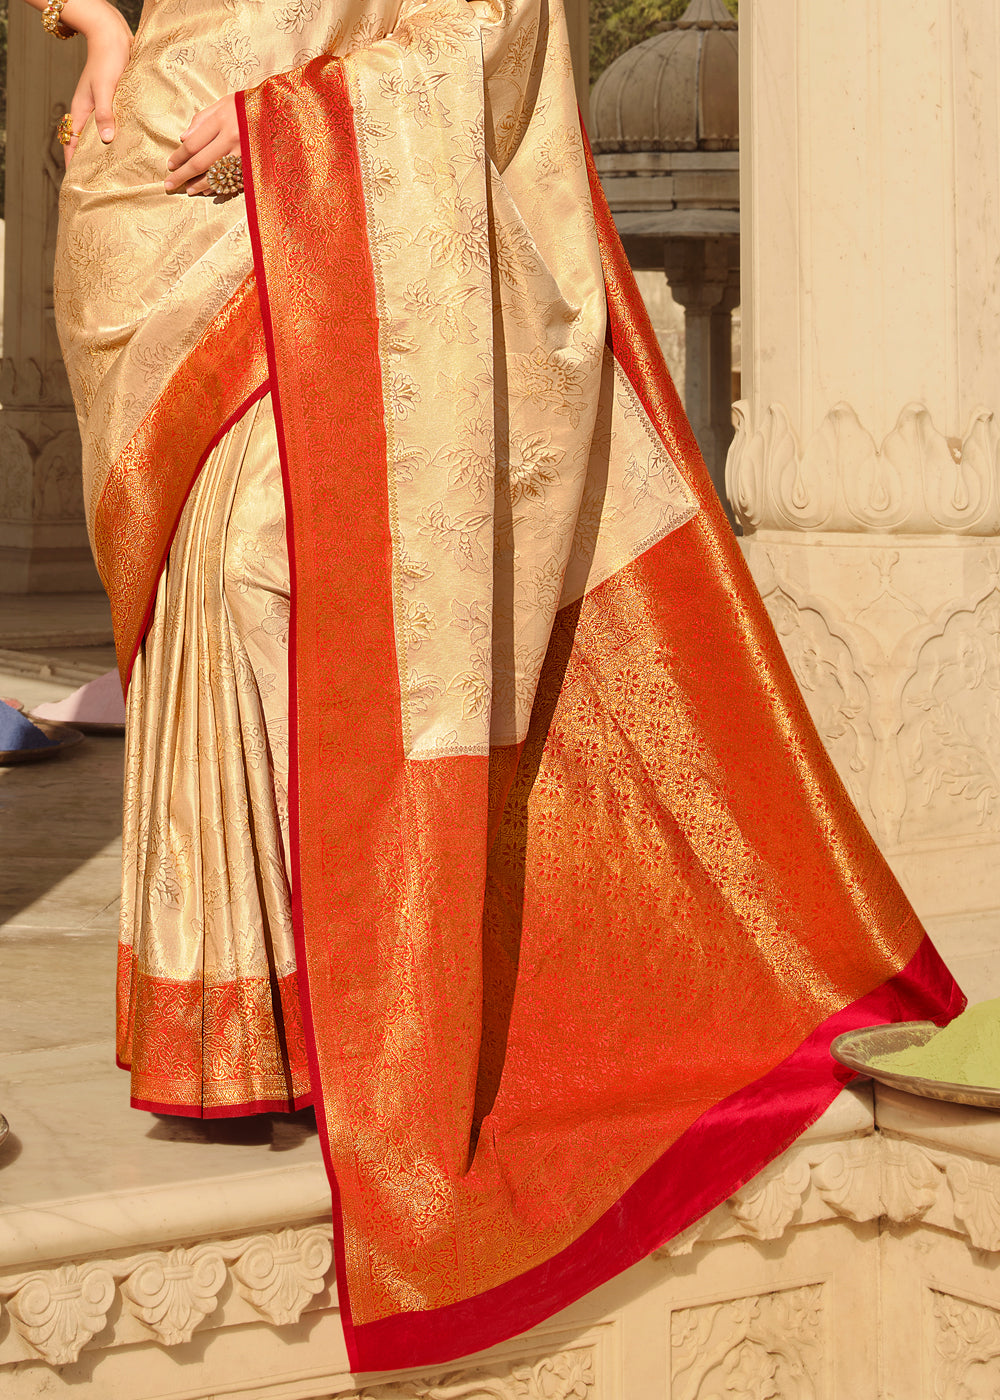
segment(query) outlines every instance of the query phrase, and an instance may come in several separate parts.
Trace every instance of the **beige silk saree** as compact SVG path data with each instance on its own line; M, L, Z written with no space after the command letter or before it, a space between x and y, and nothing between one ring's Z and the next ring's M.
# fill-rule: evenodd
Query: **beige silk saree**
M448 1359L521 1331L635 1261L729 1195L819 1114L840 1088L827 1048L838 1031L879 1020L955 1014L962 1000L833 774L707 480L592 172L576 112L562 10L537 0L328 3L323 0L158 0L148 6L118 98L120 134L107 150L86 132L65 186L58 272L59 324L82 423L92 542L112 603L130 716L119 1034L137 1105L210 1115L314 1103L331 1178L340 1300L352 1366L379 1370ZM227 202L163 194L164 160L196 110L237 89L247 193Z

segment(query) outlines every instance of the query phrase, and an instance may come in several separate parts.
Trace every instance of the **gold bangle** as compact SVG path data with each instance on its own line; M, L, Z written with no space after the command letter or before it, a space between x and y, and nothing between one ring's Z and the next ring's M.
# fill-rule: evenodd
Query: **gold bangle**
M48 0L42 15L42 24L45 30L54 37L65 40L76 36L77 31L73 30L60 18L66 0Z

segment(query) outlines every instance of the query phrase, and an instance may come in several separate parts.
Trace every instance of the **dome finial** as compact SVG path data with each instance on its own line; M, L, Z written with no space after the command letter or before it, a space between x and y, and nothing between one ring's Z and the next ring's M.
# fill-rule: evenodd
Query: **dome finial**
M737 29L737 22L726 6L723 0L691 0L683 14L678 20L669 22L663 26L663 30L692 28L709 29L716 28Z

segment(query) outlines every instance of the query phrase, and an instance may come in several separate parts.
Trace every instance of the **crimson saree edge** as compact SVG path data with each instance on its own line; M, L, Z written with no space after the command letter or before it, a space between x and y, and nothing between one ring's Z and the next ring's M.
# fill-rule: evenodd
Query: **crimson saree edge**
M899 1012L932 998L947 1008L940 1019L949 1019L962 1009L965 1000L926 934L902 972L828 1018L789 1056L769 1072L707 1110L591 1227L557 1255L495 1289L433 1311L388 1317L356 1329L358 1370L372 1372L443 1363L488 1349L543 1322L640 1261L723 1202L785 1150L818 1119L853 1075L830 1062L829 1045L840 1032L899 1019ZM736 1173L721 1173L718 1166L734 1125L751 1124L757 1135ZM681 1207L670 1214L671 1187L703 1182L694 1196L676 1192ZM758 1110L761 1101L778 1108L767 1118ZM789 1080L804 1081L790 1092Z
M290 862L294 876L291 893L293 934L300 985L300 1004L312 1089L312 1103L318 1118L322 1119L319 1134L326 1171L331 1190L334 1258L338 1299L350 1367L355 1370L356 1355L350 1299L348 1291L343 1218L340 1192L331 1156L309 985L300 877L297 673L298 657L296 607L297 582L291 483L277 366L277 356L253 169L254 162L246 108L246 92L237 92L235 100L242 150L252 157L244 161L244 194L272 392L272 402L286 514L286 533L290 583L288 719L289 751L289 826Z
M135 1109L163 1116L187 1117L207 1121L262 1114L291 1113L313 1106L313 1096L310 1092L290 1099L275 1099L257 1100L239 1104L214 1106L169 1104L135 1097L130 1097L130 1106ZM129 1068L118 1061L119 1067L125 1069Z

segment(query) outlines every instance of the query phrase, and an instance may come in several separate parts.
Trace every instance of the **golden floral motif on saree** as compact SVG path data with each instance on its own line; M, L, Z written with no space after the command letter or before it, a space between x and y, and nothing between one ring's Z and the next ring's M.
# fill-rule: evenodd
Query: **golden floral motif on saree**
M621 379L615 393L601 391L614 367L605 349L604 294L596 241L575 215L588 191L577 115L553 62L566 38L554 28L539 81L539 102L556 125L526 139L502 178L486 154L494 140L471 96L483 84L480 30L471 14L444 0L405 9L384 45L345 65L354 109L382 334L381 359L387 417L397 648L407 750L416 757L487 753L491 744L515 743L524 737L547 638L557 607L694 514L695 502L638 401ZM523 100L517 59L497 80L498 113ZM562 173L538 216L527 223L523 208L539 202L538 181L550 180L557 159ZM463 618L493 616L490 634L471 635ZM505 360L496 403L490 366L496 353ZM603 482L598 514L598 493L587 487L596 478ZM410 599L419 570L419 604Z

